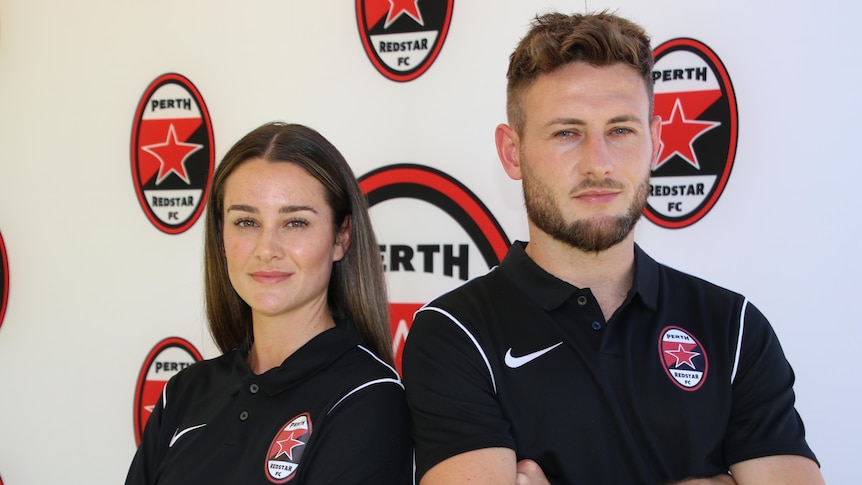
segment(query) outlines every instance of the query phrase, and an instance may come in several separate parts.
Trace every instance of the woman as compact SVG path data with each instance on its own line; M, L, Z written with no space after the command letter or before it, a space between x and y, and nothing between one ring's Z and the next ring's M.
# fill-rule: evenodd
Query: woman
M192 365L169 381L146 426L140 446L129 471L126 484L253 483L345 484L358 483L412 483L412 449L402 383L392 365L387 298L382 266L365 199L349 166L337 149L316 131L300 125L269 123L249 133L230 149L215 173L206 219L205 252L205 291L210 333L224 355Z

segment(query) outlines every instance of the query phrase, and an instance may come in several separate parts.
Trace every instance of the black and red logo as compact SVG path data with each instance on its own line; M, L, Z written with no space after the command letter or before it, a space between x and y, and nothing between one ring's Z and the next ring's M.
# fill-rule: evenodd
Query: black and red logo
M137 109L131 137L131 155L132 175L137 195L142 208L152 224L165 233L178 234L188 230L197 220L203 211L215 165L214 137L210 116L203 99L196 87L186 77L170 72L159 77L150 84L143 94Z
M299 466L301 458L312 432L312 425L309 413L303 413L282 426L269 446L265 462L266 474L270 482L279 484L288 482L294 477Z
M391 327L396 367L400 372L403 347L414 314L424 303L499 264L509 249L510 243L501 226L477 196L455 179L441 171L426 166L413 164L397 164L379 168L359 178L361 188L368 198L386 271L390 294Z
M136 445L140 445L143 432L147 422L168 380L183 369L203 359L201 354L191 343L184 339L177 337L169 337L157 343L147 356L141 369L136 386L134 404L134 428Z
M356 0L356 15L359 32L367 55L378 71L391 80L401 82L411 81L424 73L437 58L445 41L451 21L454 0Z
M655 49L655 67L653 73L655 92L655 114L662 118L661 150L653 164L649 198L645 213L649 220L665 228L681 228L689 226L700 220L713 208L727 184L735 158L738 133L738 117L736 99L730 78L720 59L710 48L695 39L679 38L663 43Z
M658 343L659 358L668 376L679 388L688 391L694 391L701 387L707 377L708 361L706 353L698 340L690 333L682 328L670 326L662 330Z
M2 235L0 233L0 326L2 326L8 302L9 290L9 272L7 255L5 246Z

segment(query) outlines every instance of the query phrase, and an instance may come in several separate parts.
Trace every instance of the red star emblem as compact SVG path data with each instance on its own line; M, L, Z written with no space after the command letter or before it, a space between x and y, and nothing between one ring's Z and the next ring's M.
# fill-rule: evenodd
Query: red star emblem
M692 368L696 370L696 368L692 361L693 358L701 355L701 353L688 351L684 348L680 343L677 350L664 350L665 353L672 356L676 360L674 367L679 368L681 364L685 364Z
M285 439L275 442L279 445L279 450L272 459L276 459L282 455L287 455L289 460L293 460L292 455L293 449L300 445L304 445L305 443L294 438L297 431L292 431ZM306 430L302 430L298 433L301 435L306 433Z
M703 134L721 124L720 122L692 120L686 118L681 102L678 97L674 103L672 112L668 121L662 121L662 132L660 153L654 165L653 170L658 168L670 160L674 155L678 155L695 168L699 170L700 166L693 148L693 142Z
M406 13L408 15L421 25L424 26L424 22L418 7L418 0L388 0L390 4L389 11L384 25L384 29L387 28L402 15Z
M203 145L190 143L180 142L177 139L174 125L170 124L165 141L141 147L142 150L154 156L160 163L156 184L160 184L172 171L190 186L191 182L186 172L185 164L189 156L193 153L203 148Z

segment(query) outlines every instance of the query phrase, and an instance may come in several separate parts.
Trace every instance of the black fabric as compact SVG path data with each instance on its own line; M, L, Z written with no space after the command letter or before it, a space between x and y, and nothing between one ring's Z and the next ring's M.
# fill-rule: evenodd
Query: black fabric
M279 367L257 376L253 374L247 363L247 352L239 350L189 366L169 381L148 422L139 448L128 473L126 484L260 484L283 483L288 477L291 484L357 484L361 483L412 484L412 447L409 437L409 417L400 380L394 369L380 361L364 348L352 323L340 320L336 327L321 333L293 354ZM309 434L293 428L290 423L308 423ZM276 438L287 425L288 429L278 444Z
M794 408L793 373L766 318L742 296L659 264L635 247L635 281L624 303L607 322L590 290L576 288L546 273L526 255L524 242L516 242L499 267L426 305L417 313L403 352L403 375L412 414L418 478L436 464L461 452L490 447L507 447L515 450L518 459L536 459L552 483L659 483L725 473L731 464L767 455L792 454L815 458L804 438L804 426ZM741 313L745 312L737 375L731 378L737 358ZM541 350L547 351L534 358L519 358Z

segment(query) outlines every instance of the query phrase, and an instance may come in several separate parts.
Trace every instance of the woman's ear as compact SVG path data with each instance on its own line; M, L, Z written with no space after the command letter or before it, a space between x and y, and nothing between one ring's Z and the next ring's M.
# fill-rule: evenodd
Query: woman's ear
M335 250L333 256L333 262L340 261L346 254L350 244L350 240L352 220L352 216L348 215L344 217L344 218L340 227L337 231L335 236Z

